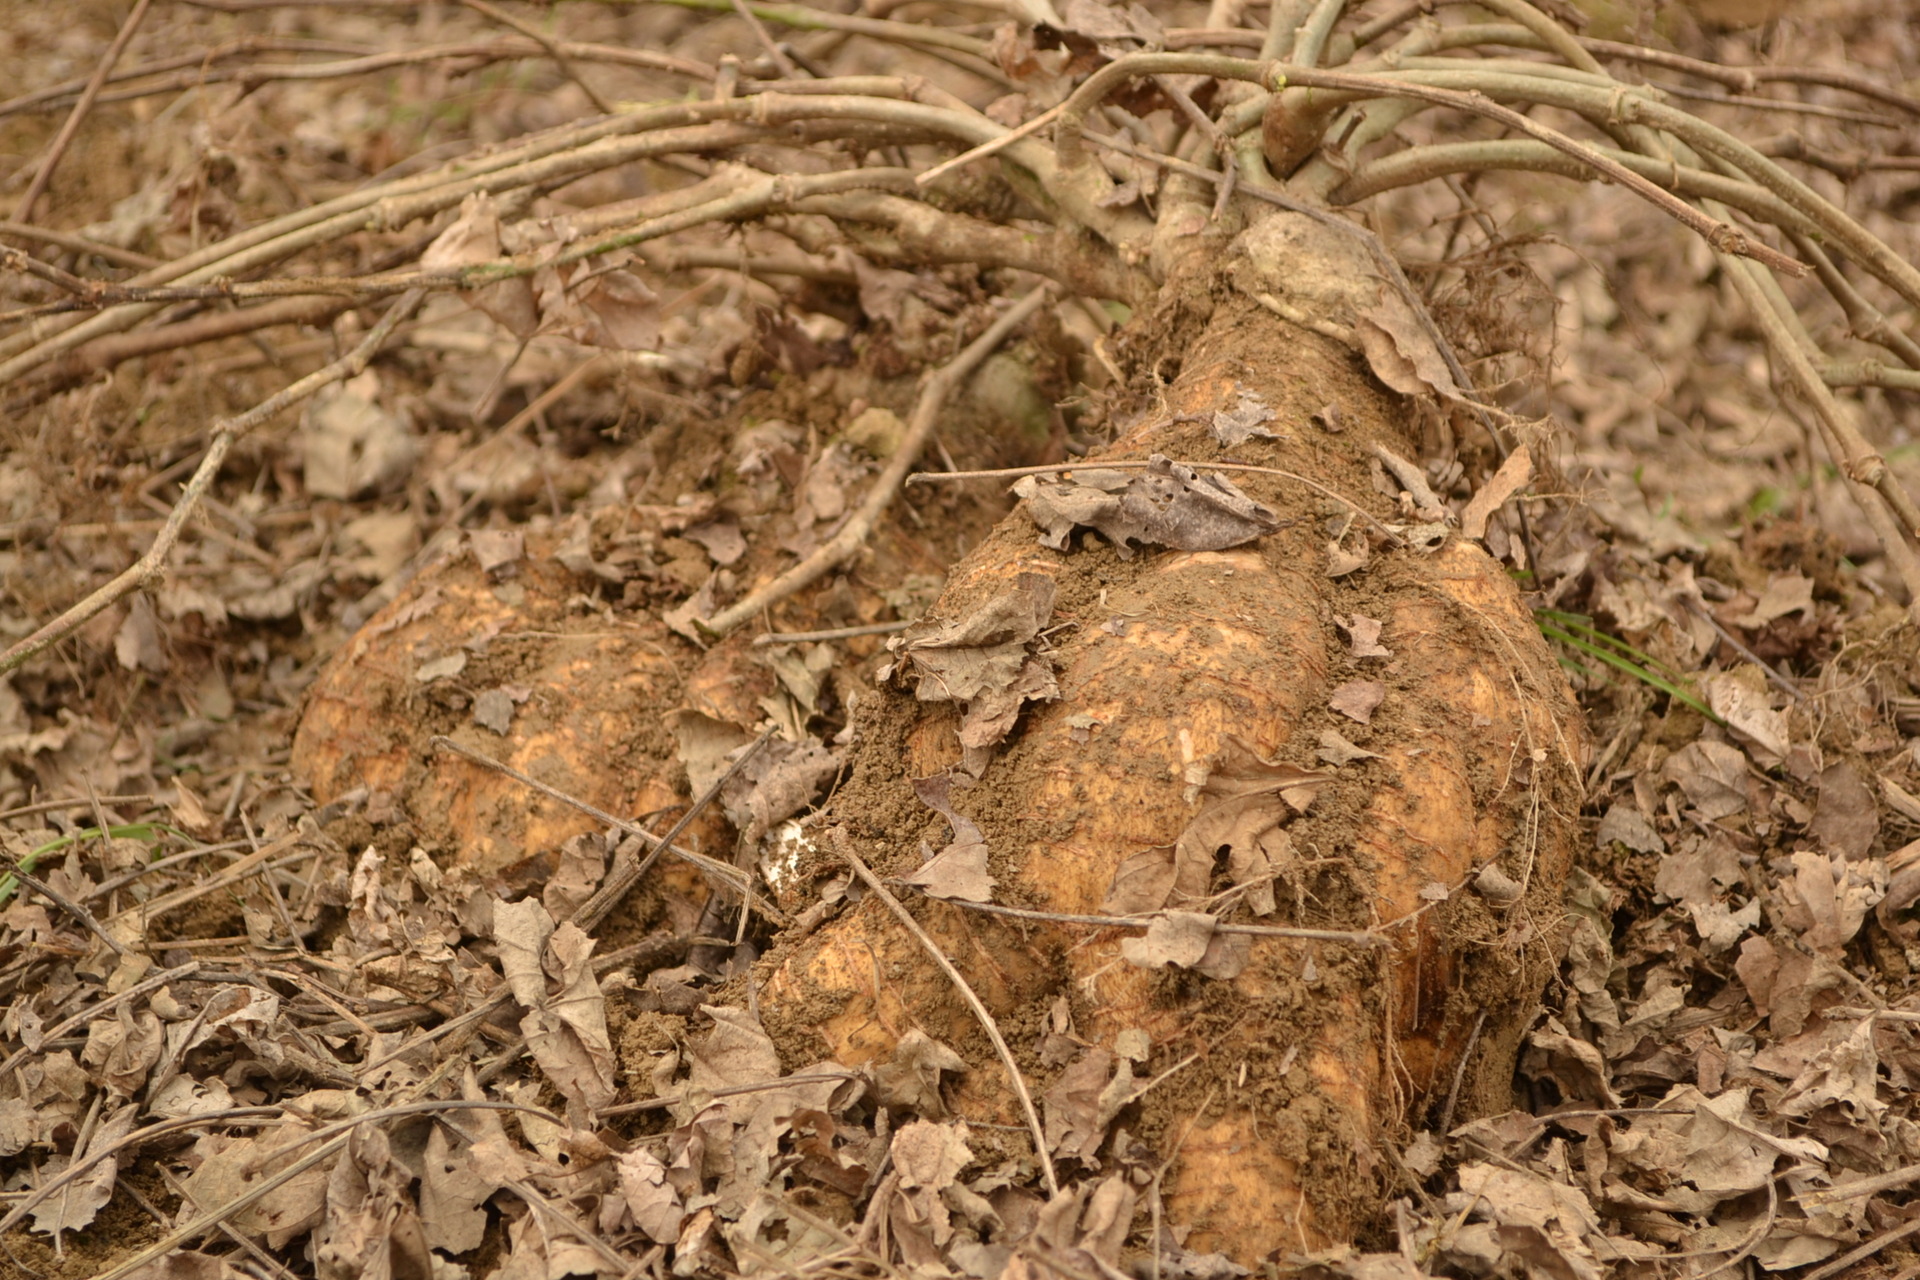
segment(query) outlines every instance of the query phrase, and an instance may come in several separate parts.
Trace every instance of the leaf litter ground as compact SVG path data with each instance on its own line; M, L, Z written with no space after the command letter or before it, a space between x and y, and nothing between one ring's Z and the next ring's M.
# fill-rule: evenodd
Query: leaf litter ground
M6 1237L13 1267L95 1276L210 1212L220 1221L147 1275L358 1274L377 1264L431 1276L746 1272L869 1258L990 1277L1023 1236L1116 1259L1155 1229L1110 1180L1083 1182L1068 1212L1040 1196L1030 1147L978 1119L984 1044L909 1036L864 1075L822 1062L805 1026L760 1026L747 965L772 932L707 915L694 877L664 862L590 938L569 922L627 845L504 782L485 795L488 849L463 848L398 805L445 763L415 750L427 730L485 749L530 724L568 748L678 760L682 770L599 800L624 814L675 813L772 718L796 732L722 801L722 813L786 843L769 886L792 939L854 887L781 895L836 870L801 820L885 654L877 638L697 651L654 619L819 543L897 437L917 369L978 317L973 274L884 272L855 257L844 279L781 296L712 276L696 293L649 300L611 280L569 331L592 342L615 322L654 325L663 359L599 364L529 422L497 430L588 355L551 336L518 346L458 304L425 311L402 352L244 448L167 581L0 685L0 841L41 886L14 891L0 920L6 1066L0 1120L9 1208L36 1201ZM1551 380L1514 378L1511 406L1562 423L1558 500L1531 500L1532 548L1508 510L1487 526L1488 545L1534 577L1542 605L1590 618L1688 683L1711 718L1569 650L1600 747L1589 786L1594 848L1566 906L1568 953L1510 1088L1417 1120L1383 1177L1403 1200L1361 1243L1400 1252L1321 1260L1328 1271L1571 1274L1648 1270L1663 1252L1809 1268L1891 1235L1867 1266L1903 1271L1916 1163L1913 971L1920 966L1920 671L1869 533L1827 467L1802 480L1802 429L1750 389L1757 347L1706 325L1709 271L1694 245L1609 191L1553 187L1551 225L1536 228L1541 193L1512 179L1480 184L1475 199L1517 242L1476 273L1452 241L1456 207L1427 190L1387 206L1404 250L1462 262L1425 283L1490 378L1547 360L1543 334L1563 337ZM349 80L100 108L56 186L58 225L162 255L463 138L507 138L588 110L577 84L524 62L512 75L459 76L425 63L385 87ZM213 415L244 409L347 334L310 333L283 345L237 342L69 380L13 418L1 472L9 632L21 633L134 556ZM1062 309L940 435L956 466L1018 465L1101 433L1099 323ZM1354 673L1329 707L1318 760L1207 798L1239 860L1231 886L1257 885L1309 835L1337 848L1336 810L1275 818L1316 766L1353 770L1396 723L1377 621L1344 618ZM1147 1153L1203 1101L1205 1088L1170 1079L1143 1124L1133 1057L1083 1052L1067 1008L1033 1008L1003 1026L1044 1097L1052 1153L1091 1156L1129 1124ZM775 615L788 631L912 621L1002 506L936 489L895 510L865 563ZM369 690L414 721L407 736L354 746L357 758L394 758L384 784L288 765L296 718L323 662L389 599L418 604L419 658ZM658 660L675 707L604 691L605 732L530 695L617 628L629 665ZM12 80L23 92L88 70L110 31L25 5L10 15ZM1771 32L1801 62L1871 47L1893 81L1920 65L1900 16L1863 5ZM696 54L754 47L744 28L568 10L569 35ZM1017 818L918 796L892 824L938 851L1005 848ZM1139 960L1183 983L1231 961L1212 925L1172 916L1140 938ZM210 47L238 33L311 38L298 15L241 19L157 14L132 51ZM326 38L403 49L425 38L389 14L328 11ZM1123 910L1182 904L1178 853L1115 886ZM1026 632L973 745L988 749L1045 621ZM919 879L932 896L969 899L983 871L928 862ZM1912 404L1885 400L1890 461L1913 473ZM13 113L9 151L37 155L59 117ZM490 524L434 545L438 515L471 504ZM1229 430L1328 430L1242 408ZM1756 34L1728 31L1701 51L1751 61ZM1441 471L1439 500L1461 510L1477 485ZM1152 1158L1119 1148L1117 1164L1157 1192ZM724 852L732 839L710 816L686 843ZM1371 574L1343 529L1330 565ZM538 298L493 299L509 329ZM1186 1274L1233 1272L1167 1248ZM449 804L480 785L471 771L445 782ZM1911 257L1912 228L1874 227ZM573 191L583 208L626 192Z

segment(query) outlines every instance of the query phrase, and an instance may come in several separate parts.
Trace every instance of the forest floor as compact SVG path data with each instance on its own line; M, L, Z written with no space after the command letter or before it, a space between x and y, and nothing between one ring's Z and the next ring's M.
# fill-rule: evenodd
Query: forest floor
M516 895L561 915L594 894L609 856L597 824L501 775L480 800L448 789L421 800L424 732L479 746L536 733L555 758L646 756L672 767L583 799L670 824L750 726L771 717L822 749L811 776L783 756L786 805L735 796L734 820L802 820L886 654L886 627L920 617L955 561L1013 506L1000 484L909 487L857 563L703 655L685 622L831 537L904 428L921 373L978 333L989 289L970 267L904 273L845 258L783 274L795 241L761 228L685 235L645 263L654 291L612 298L577 325L645 327L649 351L603 351L551 330L522 345L456 296L432 298L367 370L242 438L158 582L0 680L0 851L36 881L0 905L0 1274L94 1276L137 1261L154 1277L350 1274L379 1236L421 1277L813 1272L868 1261L1010 1276L1009 1222L1040 1217L1030 1171L961 1161L925 1185L952 1216L932 1261L861 1216L890 1139L845 1079L809 1076L757 1026L698 1012L747 986L677 871L636 887L562 973L506 921ZM1367 208L1482 382L1532 428L1541 473L1494 552L1518 566L1580 698L1595 744L1562 973L1547 991L1505 1114L1416 1117L1381 1175L1401 1199L1360 1243L1389 1257L1322 1260L1337 1271L1584 1276L1639 1268L1818 1267L1871 1242L1857 1275L1920 1275L1920 646L1876 541L1796 407L1771 389L1765 351L1701 242L1615 187L1514 174L1394 193ZM112 280L266 218L594 112L586 86L613 102L674 96L683 82L588 51L563 68L476 4L155 5L93 104L32 219L93 243L87 252L0 224L0 243ZM134 562L159 530L220 417L240 413L354 345L377 313L346 312L212 343L52 365L0 391L0 639L11 644ZM925 465L960 471L1056 461L1104 438L1111 309L1063 301L991 360L949 409ZM1596 6L1594 30L1728 63L1842 67L1911 94L1920 84L1920 31L1901 2L1819 0L1758 26L1717 24L1692 8ZM120 3L0 5L0 203L15 204L127 13ZM1788 96L1830 115L1695 104L1749 138L1795 132L1840 168L1861 142L1909 162L1846 176L1847 207L1909 259L1920 261L1920 125L1857 95L1803 86ZM761 47L741 20L666 6L574 3L523 15L577 45L753 59ZM707 1189L680 1175L705 1099L787 1072L783 1096L813 1117ZM606 683L559 704L529 694L603 635L643 625L674 687ZM352 638L422 627L441 600L458 602L384 679L384 719L332 705L371 676L339 663ZM411 260L453 217L314 246L302 268L345 275ZM1869 434L1911 490L1920 489L1920 397L1865 391ZM994 95L951 64L857 40L815 49L838 72L924 73L973 101ZM639 162L543 196L555 220L674 185L687 177ZM555 1119L568 1071L613 1090L597 1131ZM1151 1275L1238 1275L1170 1232ZM939 1047L889 1065L895 1094L940 1093ZM464 1017L507 990L537 992L533 1057L517 1016ZM231 76L408 51L421 55L357 74ZM5 271L7 312L60 297L45 280ZM754 647L752 634L863 627L878 634ZM720 817L705 813L685 836L696 850L730 844ZM217 322L219 305L179 303L153 325ZM749 1178L805 1182L809 1195L755 1201ZM391 766L357 785L335 769L346 755ZM414 1120L453 1097L469 1107L446 1125ZM388 1106L388 1126L335 1124ZM1809 302L1810 329L1846 326ZM510 58L464 47L519 40Z

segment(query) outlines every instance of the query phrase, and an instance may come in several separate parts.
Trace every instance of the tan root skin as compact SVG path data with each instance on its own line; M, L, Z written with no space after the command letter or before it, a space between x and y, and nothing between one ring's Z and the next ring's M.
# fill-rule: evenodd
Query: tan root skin
M553 850L573 835L602 829L593 819L492 770L432 749L427 740L438 731L593 805L629 817L680 804L683 776L672 756L635 740L636 727L658 724L664 695L678 700L682 667L669 656L680 646L655 619L617 629L567 606L580 590L572 575L535 552L495 582L464 553L424 574L422 582L383 609L331 659L310 691L293 746L291 766L323 804L360 785L399 802L426 843L457 851L461 862L485 874ZM504 684L530 689L504 738L476 725L467 705L478 691ZM477 649L459 675L430 685L415 678L420 666L462 650L471 641Z

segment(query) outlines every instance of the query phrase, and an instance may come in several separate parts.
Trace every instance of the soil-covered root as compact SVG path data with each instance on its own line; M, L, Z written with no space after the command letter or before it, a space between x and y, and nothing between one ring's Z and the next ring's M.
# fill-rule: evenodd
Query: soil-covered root
M1119 1115L1117 1128L1175 1161L1166 1179L1168 1220L1199 1228L1188 1247L1222 1250L1241 1261L1348 1240L1378 1211L1394 1173L1381 1146L1457 1088L1458 1114L1503 1103L1516 1050L1552 961L1583 745L1573 704L1516 590L1483 550L1455 539L1434 554L1394 551L1350 579L1327 577L1319 501L1250 476L1244 488L1296 520L1260 542L1223 552L1148 552L1123 561L1109 546L1059 553L1036 546L1033 525L1018 512L956 570L933 616L959 619L1036 573L1053 579L1052 653L1059 699L1029 707L1019 731L954 805L986 834L997 902L1060 913L1098 913L1128 860L1176 845L1202 806L1208 775L1246 753L1332 774L1275 848L1276 911L1257 922L1377 932L1384 948L1254 936L1242 971L1227 980L1127 963L1122 931L1031 923L927 901L917 913L1001 1023L1037 1095L1057 1082L1063 1044L1112 1053L1144 1031L1153 1048L1137 1080L1186 1064ZM850 1064L881 1058L914 1027L951 1044L971 1066L956 1105L963 1115L1018 1123L1005 1073L950 981L871 899L807 939L773 952L759 1002L769 1029L797 1061L827 1051ZM1411 450L1394 425L1395 403L1358 374L1346 352L1249 307L1222 305L1156 417L1111 452L1204 459L1220 452L1200 423L1251 391L1295 422L1336 398L1350 427L1337 444L1248 446L1236 456L1302 471L1329 486L1359 494L1368 442ZM853 777L832 802L831 818L884 875L914 870L923 840L939 848L946 826L915 799L912 782L961 763L953 710L887 692L861 721ZM1367 726L1328 710L1330 691L1355 678L1381 681L1387 694ZM1048 1140L1090 1163L1122 1157L1116 1148L1077 1146L1069 1112L1056 1105ZM1318 750L1328 729L1376 754L1329 769ZM1354 657L1353 617L1378 619L1385 656ZM1203 893L1230 889L1222 859Z
M431 737L440 733L600 809L630 818L682 804L682 775L662 713L686 699L689 679L697 679L696 656L653 615L631 615L612 626L583 594L580 580L537 545L505 567L484 569L466 548L427 568L413 587L378 613L330 660L309 692L293 747L291 765L323 805L364 787L364 804L376 823L403 821L416 841L484 875L554 854L568 838L604 827L583 812L487 767L431 747ZM691 833L690 842L726 848L732 838L714 825Z

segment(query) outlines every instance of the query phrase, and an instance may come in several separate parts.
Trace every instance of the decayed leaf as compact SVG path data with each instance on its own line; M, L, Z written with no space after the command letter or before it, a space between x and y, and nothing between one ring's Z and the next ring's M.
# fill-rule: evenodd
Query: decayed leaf
M919 624L888 644L899 657L880 673L884 681L896 672L911 673L916 681L916 697L921 701L955 701L965 708L959 734L963 746L969 749L969 770L984 767L985 751L1006 737L1025 702L1056 698L1059 692L1050 665L1041 657L1029 654L1027 646L1037 637L1051 615L1055 584L1047 574L1021 573L1011 591L990 600L960 620Z
M54 1235L57 1243L61 1233L80 1230L88 1226L112 1197L120 1165L118 1155L102 1155L130 1131L139 1109L131 1104L119 1108L97 1124L84 1150L75 1150L72 1160L87 1165L87 1172L36 1206L32 1212L33 1229Z
M1493 476L1470 500L1461 515L1461 536L1478 541L1484 538L1489 519L1507 500L1530 482L1532 475L1532 461L1527 446L1523 444L1514 449Z
M901 878L903 883L916 886L932 897L978 902L990 902L994 881L988 871L989 850L977 824L953 810L950 799L951 779L944 774L929 778L913 780L915 792L922 801L945 817L953 830L953 839L936 855L922 842L921 851L926 860L921 867Z
M1282 526L1274 511L1250 498L1218 474L1202 476L1192 468L1155 454L1145 472L1089 468L1074 471L1072 481L1029 476L1017 480L1013 491L1027 502L1028 514L1042 530L1041 544L1064 551L1075 528L1090 527L1102 534L1124 559L1132 555L1130 543L1155 544L1188 551L1222 550L1244 544Z
M947 1110L940 1088L942 1073L964 1073L967 1064L951 1049L915 1027L902 1037L888 1061L874 1071L875 1084L881 1104L910 1111L928 1119L939 1120L946 1118Z
M1210 427L1215 439L1224 447L1234 447L1253 437L1277 439L1278 435L1263 425L1274 420L1275 412L1255 394L1242 390L1236 403L1232 408L1215 410L1210 419Z
M1358 760L1380 758L1380 754L1363 749L1350 741L1336 730L1328 729L1320 732L1318 756L1322 761L1335 766L1342 766Z
M1371 718L1386 697L1386 686L1379 681L1347 681L1336 687L1330 696L1329 705L1331 709L1363 725L1370 724Z
M1349 654L1353 659L1390 658L1392 652L1379 643L1384 624L1380 621L1357 614L1345 618L1335 614L1334 620L1337 626L1348 635Z
M1787 719L1784 713L1772 708L1764 675L1757 667L1747 665L1736 671L1716 673L1702 678L1699 682L1713 711L1725 721L1729 733L1744 746L1761 769L1771 769L1783 762L1790 748Z

